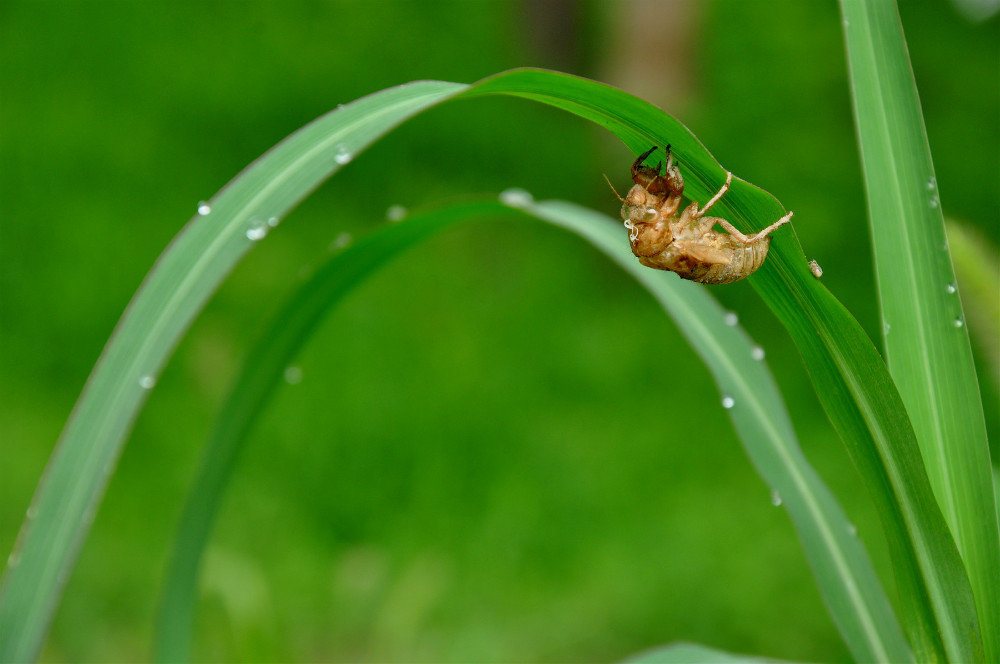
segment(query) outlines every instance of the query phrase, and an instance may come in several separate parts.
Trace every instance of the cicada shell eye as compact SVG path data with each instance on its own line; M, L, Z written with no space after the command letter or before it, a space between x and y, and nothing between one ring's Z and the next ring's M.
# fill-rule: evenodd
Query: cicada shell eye
M646 207L642 214L642 221L647 223L655 221L658 215L658 209L651 207Z

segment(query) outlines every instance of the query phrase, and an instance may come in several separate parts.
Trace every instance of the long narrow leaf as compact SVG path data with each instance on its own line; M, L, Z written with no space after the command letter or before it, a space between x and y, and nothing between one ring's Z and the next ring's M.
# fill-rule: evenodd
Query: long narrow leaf
M35 659L59 596L96 511L97 505L119 456L126 435L167 358L202 306L241 257L306 194L378 137L407 118L465 86L450 83L428 82L392 88L357 101L326 115L295 133L240 174L200 211L163 254L126 310L74 409L34 497L0 589L0 662L21 662Z
M330 260L294 292L250 353L219 414L203 454L195 484L189 494L174 543L169 569L165 577L156 632L156 660L162 662L190 661L190 641L199 565L227 484L246 436L290 363L324 314L359 283L397 255L452 224L484 212L481 207L460 205L391 226L381 232L367 236Z
M857 661L912 662L912 655L864 549L852 533L847 518L799 449L787 412L759 348L754 346L739 326L732 323L705 288L638 265L628 250L620 225L605 216L568 203L534 203L528 198L513 194L503 199L527 214L579 234L619 264L649 290L671 316L716 377L723 408L727 407L748 453L770 486L779 493L793 518L833 618ZM457 221L488 218L510 211L493 200L447 206L411 215L405 223L386 227L338 255L297 290L253 348L219 416L175 540L173 562L165 583L157 640L159 661L189 660L190 636L199 559L242 440L282 375L321 318L354 284L403 250Z
M63 582L68 574L127 431L163 363L199 308L252 242L265 234L267 220L277 219L321 181L378 136L416 112L451 97L498 94L515 95L554 105L606 126L636 151L670 142L684 167L688 194L701 201L721 185L725 173L706 150L679 122L647 103L612 88L572 76L536 70L514 70L468 86L435 82L412 84L367 97L298 131L239 177L213 200L211 214L192 223L165 253L120 324L73 414L30 510L37 518L23 530L0 594L0 660L32 658L37 651ZM956 660L975 661L981 648L972 596L956 547L934 501L901 400L876 351L853 317L811 276L791 228L777 232L767 263L749 280L785 325L801 351L823 404L848 447L879 509L893 557L907 629L919 659L944 659L946 650ZM736 225L748 230L778 218L784 211L772 196L738 179L720 205Z
M643 652L624 660L622 664L783 664L779 660L734 654L691 643L675 643Z
M983 410L968 334L946 237L942 209L917 92L895 3L884 0L841 0L856 117L867 191L888 366L910 415L934 491L968 569L981 622L987 661L1000 661L1000 528L992 486L990 457Z

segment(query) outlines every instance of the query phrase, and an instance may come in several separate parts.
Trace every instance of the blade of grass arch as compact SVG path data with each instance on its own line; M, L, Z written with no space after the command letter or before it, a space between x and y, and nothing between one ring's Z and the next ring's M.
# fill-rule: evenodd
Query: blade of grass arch
M780 394L765 363L753 357L754 345L740 327L725 323L725 312L705 288L639 265L626 248L619 225L605 216L562 201L533 204L524 199L517 210L580 235L629 272L660 302L710 368L722 393L735 401L728 411L752 461L772 488L779 492L796 526L830 612L856 661L906 662L914 659L870 562L840 506L801 453ZM172 562L165 582L157 633L157 661L189 661L199 560L244 438L288 367L321 318L352 288L398 254L454 223L513 213L495 200L482 200L443 207L411 215L405 222L381 229L331 259L291 296L250 353L216 422L174 542Z
M554 105L608 128L635 150L669 141L686 169L687 190L696 200L717 189L723 178L722 169L685 126L653 106L616 89L567 75L537 70L513 70L469 86L442 82L419 82L373 94L325 116L292 135L238 176L212 200L212 214L193 220L164 253L123 316L73 412L36 493L0 589L0 662L34 658L128 431L156 375L204 302L247 250L246 231L251 228L258 237L264 220L278 219L334 171L371 142L412 115L451 97L501 94L519 96ZM826 410L856 462L880 512L893 557L905 623L919 658L975 661L981 657L981 644L967 576L930 490L910 426L897 393L874 348L857 323L825 289L813 282L797 242L785 231L772 241L771 258L750 281L796 340ZM757 219L775 219L784 212L774 197L738 179L721 205L734 223L747 231Z

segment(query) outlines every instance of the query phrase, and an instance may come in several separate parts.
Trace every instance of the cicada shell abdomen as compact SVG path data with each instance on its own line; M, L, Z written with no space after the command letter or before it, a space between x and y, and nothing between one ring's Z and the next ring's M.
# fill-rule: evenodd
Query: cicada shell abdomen
M723 242L726 246L725 251L730 259L730 263L704 265L704 270L699 270L689 278L700 283L711 284L725 284L734 282L748 276L754 272L763 264L768 252L770 241L770 237L762 238L750 244L744 244L734 239L724 236L728 239Z

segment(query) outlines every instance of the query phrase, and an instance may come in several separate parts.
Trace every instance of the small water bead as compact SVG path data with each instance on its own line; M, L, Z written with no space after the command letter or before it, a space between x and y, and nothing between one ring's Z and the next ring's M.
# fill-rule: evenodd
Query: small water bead
M884 322L886 323L883 323L883 332L884 334L888 334L891 328L890 324L888 322Z
M953 323L954 327L959 328L963 327L964 326L964 322L961 317L958 317L954 319Z
M26 511L26 520L32 520L36 518L38 514L38 506L32 503Z
M776 489L772 489L770 497L771 504L774 506L780 506L783 504L783 500L779 493Z
M348 232L342 232L336 236L330 246L330 250L342 249L350 245L353 240L352 234Z
M291 385L295 385L301 382L303 375L302 368L293 365L286 368L284 372L284 378L285 382Z
M407 214L407 209L401 205L391 205L386 212L386 219L391 222L398 222L403 220Z
M936 178L932 175L928 180L926 184L926 188L929 190L934 190L936 187Z
M273 216L267 219L267 225L272 228L276 227L280 224L281 220L279 217Z
M156 382L155 376L147 375L143 376L139 379L139 385L142 389L149 390L155 386Z
M751 349L751 355L752 359L760 361L764 360L765 356L765 352L763 348L759 346L756 346Z
M334 158L337 163L341 165L347 164L352 160L353 156L349 149L344 145L338 145L334 154Z
M736 326L739 320L737 314L733 312L727 312L724 317L724 321L726 325L731 326Z
M954 294L958 291L957 290L956 286L953 284L948 284L946 287L946 293L950 294Z
M197 207L197 211L199 215L204 216L210 214L211 210L211 207L209 203L205 201L200 201Z
M271 227L268 223L261 220L255 217L251 219L245 233L247 239L256 242L266 237Z
M509 188L500 193L499 198L502 203L513 208L524 208L532 204L534 200L532 195L526 190L518 188Z
M732 397L727 395L723 397L721 402L724 409L731 409L735 406L735 401Z
M930 203L930 207L934 208L938 208L940 205L940 201L939 196L936 195L932 196L929 203Z
M848 523L848 534L853 537L856 537L858 533L858 529L856 525L852 523Z

